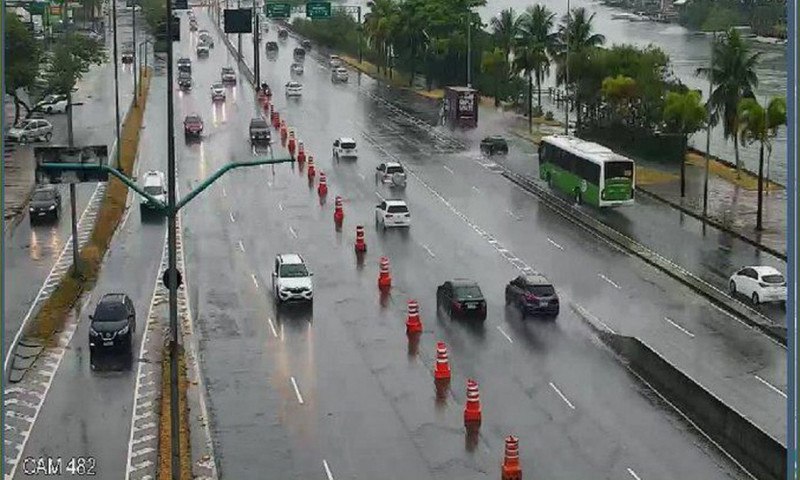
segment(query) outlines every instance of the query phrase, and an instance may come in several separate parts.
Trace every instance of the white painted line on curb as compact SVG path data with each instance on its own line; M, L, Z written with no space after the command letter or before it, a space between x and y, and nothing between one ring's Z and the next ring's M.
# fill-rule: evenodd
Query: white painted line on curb
M548 382L551 387L571 409L575 410L575 407L566 397L555 385L553 382Z
M754 375L756 379L776 393L780 395L784 398L787 398L787 394L775 386L765 380L758 375Z
M327 480L334 480L333 474L332 473L326 460L324 458L323 460L323 466L325 470L327 478Z
M676 323L668 317L664 317L664 320L671 324L673 326L687 335L693 339L695 335L681 326Z
M294 388L295 393L298 401L300 405L304 404L304 401L299 389L296 381L294 377L290 377L291 382Z
M509 343L513 343L513 341L511 337L503 330L501 326L496 326L496 327L500 332L509 342Z
M547 241L557 248L563 251L564 250L563 246L562 246L554 241L552 239L548 238Z
M641 480L641 478L637 475L635 471L634 472L631 468L627 468L628 473L636 480Z
M608 283L612 285L614 287L618 289L621 289L621 287L603 274L602 273L598 273L598 276Z

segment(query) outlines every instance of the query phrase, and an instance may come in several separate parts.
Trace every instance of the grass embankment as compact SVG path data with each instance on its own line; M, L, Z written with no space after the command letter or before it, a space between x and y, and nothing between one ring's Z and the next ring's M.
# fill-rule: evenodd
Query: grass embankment
M75 275L75 264L61 280L57 288L47 300L24 332L26 336L32 336L48 343L53 341L55 333L61 331L70 311L74 306L83 292L92 288L97 280L103 257L108 248L114 233L123 216L125 209L128 187L115 178L111 177L90 238L88 242L79 253L78 268L79 275ZM120 170L128 176L132 172L138 148L139 138L151 77L151 69L142 78L143 87L138 106L131 106L126 116L121 130L120 155Z
M720 177L734 185L738 186L746 190L755 191L758 189L758 176L750 172L742 170L740 175L737 173L736 168L710 158L709 165L709 172L713 175ZM705 156L694 153L688 153L686 159L688 164L699 167L705 168ZM764 179L764 191L778 191L783 189L782 185L772 182L768 182Z
M171 464L171 412L170 389L170 375L171 371L169 347L164 347L162 366L161 413L159 423L159 455L157 479L162 480L171 480L172 469ZM187 370L184 350L180 347L179 354L178 384L179 388L179 404L180 420L179 424L180 438L180 462L181 470L179 479L184 480L192 480L192 463L190 445L189 412L186 396L188 388Z

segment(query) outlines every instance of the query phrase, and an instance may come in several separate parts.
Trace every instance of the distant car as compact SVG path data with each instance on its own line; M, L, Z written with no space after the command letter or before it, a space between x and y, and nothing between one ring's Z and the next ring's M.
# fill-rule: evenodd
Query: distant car
M103 296L96 306L93 314L89 316L91 322L89 330L89 337L90 357L102 351L121 351L129 355L133 352L134 335L136 330L136 313L132 300L124 293L111 293Z
M47 96L36 104L32 110L44 112L48 114L57 113L66 113L68 102L67 95L56 95L52 94Z
M6 134L7 140L23 143L28 143L37 140L43 140L49 142L52 137L53 127L51 123L43 119L26 119L19 126L10 128Z
M288 32L286 29L280 28L278 32L278 38L282 40L284 40L288 38Z
M134 59L134 54L132 50L126 50L122 52L120 58L122 63L124 64L128 64L133 63Z
M31 224L43 219L58 220L60 216L61 204L61 193L54 185L47 185L38 188L34 191L29 204L29 217Z
M376 169L376 180L377 182L394 184L398 186L405 185L406 178L406 174L401 164L396 162L383 162Z
M186 57L183 57L178 59L177 63L178 71L181 72L191 73L192 65L191 59Z
M293 63L290 68L290 73L296 75L303 75L304 71L304 68L302 64L298 63Z
M329 58L329 66L334 67L340 67L343 63L341 58L337 55L330 55Z
M249 133L251 144L270 143L271 141L271 132L269 126L265 120L261 118L255 118L251 120L249 128Z
M276 300L280 303L291 301L300 301L313 302L313 287L312 278L313 274L308 269L305 262L301 256L297 254L280 254L275 257L274 268L272 275L272 287Z
M192 86L192 79L191 74L184 71L178 72L178 77L177 81L180 88L185 91L191 90Z
M221 101L225 102L226 98L225 88L222 83L216 83L211 86L211 94L212 102Z
M445 282L437 288L437 310L446 312L452 318L473 318L482 321L486 320L487 312L487 304L484 296L480 288L476 282L471 280L460 278Z
M279 45L277 42L273 41L270 41L266 42L265 47L267 53L276 53L279 49Z
M291 81L285 85L285 95L288 97L298 97L302 96L302 86L299 82Z
M213 38L210 33L206 30L199 30L198 34L198 38L201 43L203 43L207 44L210 48L214 48L214 43Z
M222 67L221 74L221 80L223 84L236 84L237 80L236 73L232 67Z
M559 298L552 284L547 278L540 274L532 274L528 275L520 275L508 283L505 289L505 300L507 305L517 306L522 314L523 318L529 314L541 314L554 316L558 315L560 309Z
M152 170L145 173L142 179L142 187L144 192L155 198L166 205L167 199L166 197L167 193L165 175L162 171ZM158 208L157 204L152 203L145 197L140 197L140 210L143 216L147 210L152 210Z
M307 51L311 50L312 46L312 42L309 40L303 40L301 43L302 47Z
M508 154L508 146L507 142L503 137L497 136L490 136L483 139L480 144L480 151L486 155L503 154Z
M344 83L348 82L349 78L349 73L345 68L341 67L335 67L332 71L331 76L331 80L335 83Z
M395 227L410 228L411 224L411 214L405 201L401 200L383 200L380 204L376 205L375 216L376 225L384 230Z
M196 49L196 53L198 58L206 58L210 55L210 51L209 47L205 44L199 44Z
M354 139L347 137L342 137L335 140L333 144L333 149L332 156L337 159L344 158L357 158L358 155L356 143Z
M785 277L774 267L766 266L749 266L741 269L731 276L729 282L729 287L730 291L733 296L740 295L750 298L754 305L770 302L786 302L787 294L787 286Z
M198 26L196 20L194 21L190 21L190 31L194 31L193 32L198 30Z
M204 126L202 119L199 115L189 115L185 117L184 124L184 132L186 138L199 138L202 134Z
M300 47L297 47L293 50L293 54L295 58L300 59L304 59L305 57L306 52L304 48Z

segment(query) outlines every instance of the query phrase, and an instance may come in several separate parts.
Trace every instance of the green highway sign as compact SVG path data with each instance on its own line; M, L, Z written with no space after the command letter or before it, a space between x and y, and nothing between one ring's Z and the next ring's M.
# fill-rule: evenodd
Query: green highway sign
M331 2L319 2L315 1L306 3L306 17L313 19L326 19L331 17Z
M44 15L46 8L49 4L46 2L33 2L28 4L27 8L31 15Z
M268 18L290 18L291 7L289 3L265 3L265 16Z

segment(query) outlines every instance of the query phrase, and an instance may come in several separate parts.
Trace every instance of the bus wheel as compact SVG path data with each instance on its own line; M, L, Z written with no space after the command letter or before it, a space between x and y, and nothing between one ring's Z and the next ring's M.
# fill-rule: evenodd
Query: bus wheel
M582 203L582 198L580 190L575 189L575 201L576 205L581 205Z

